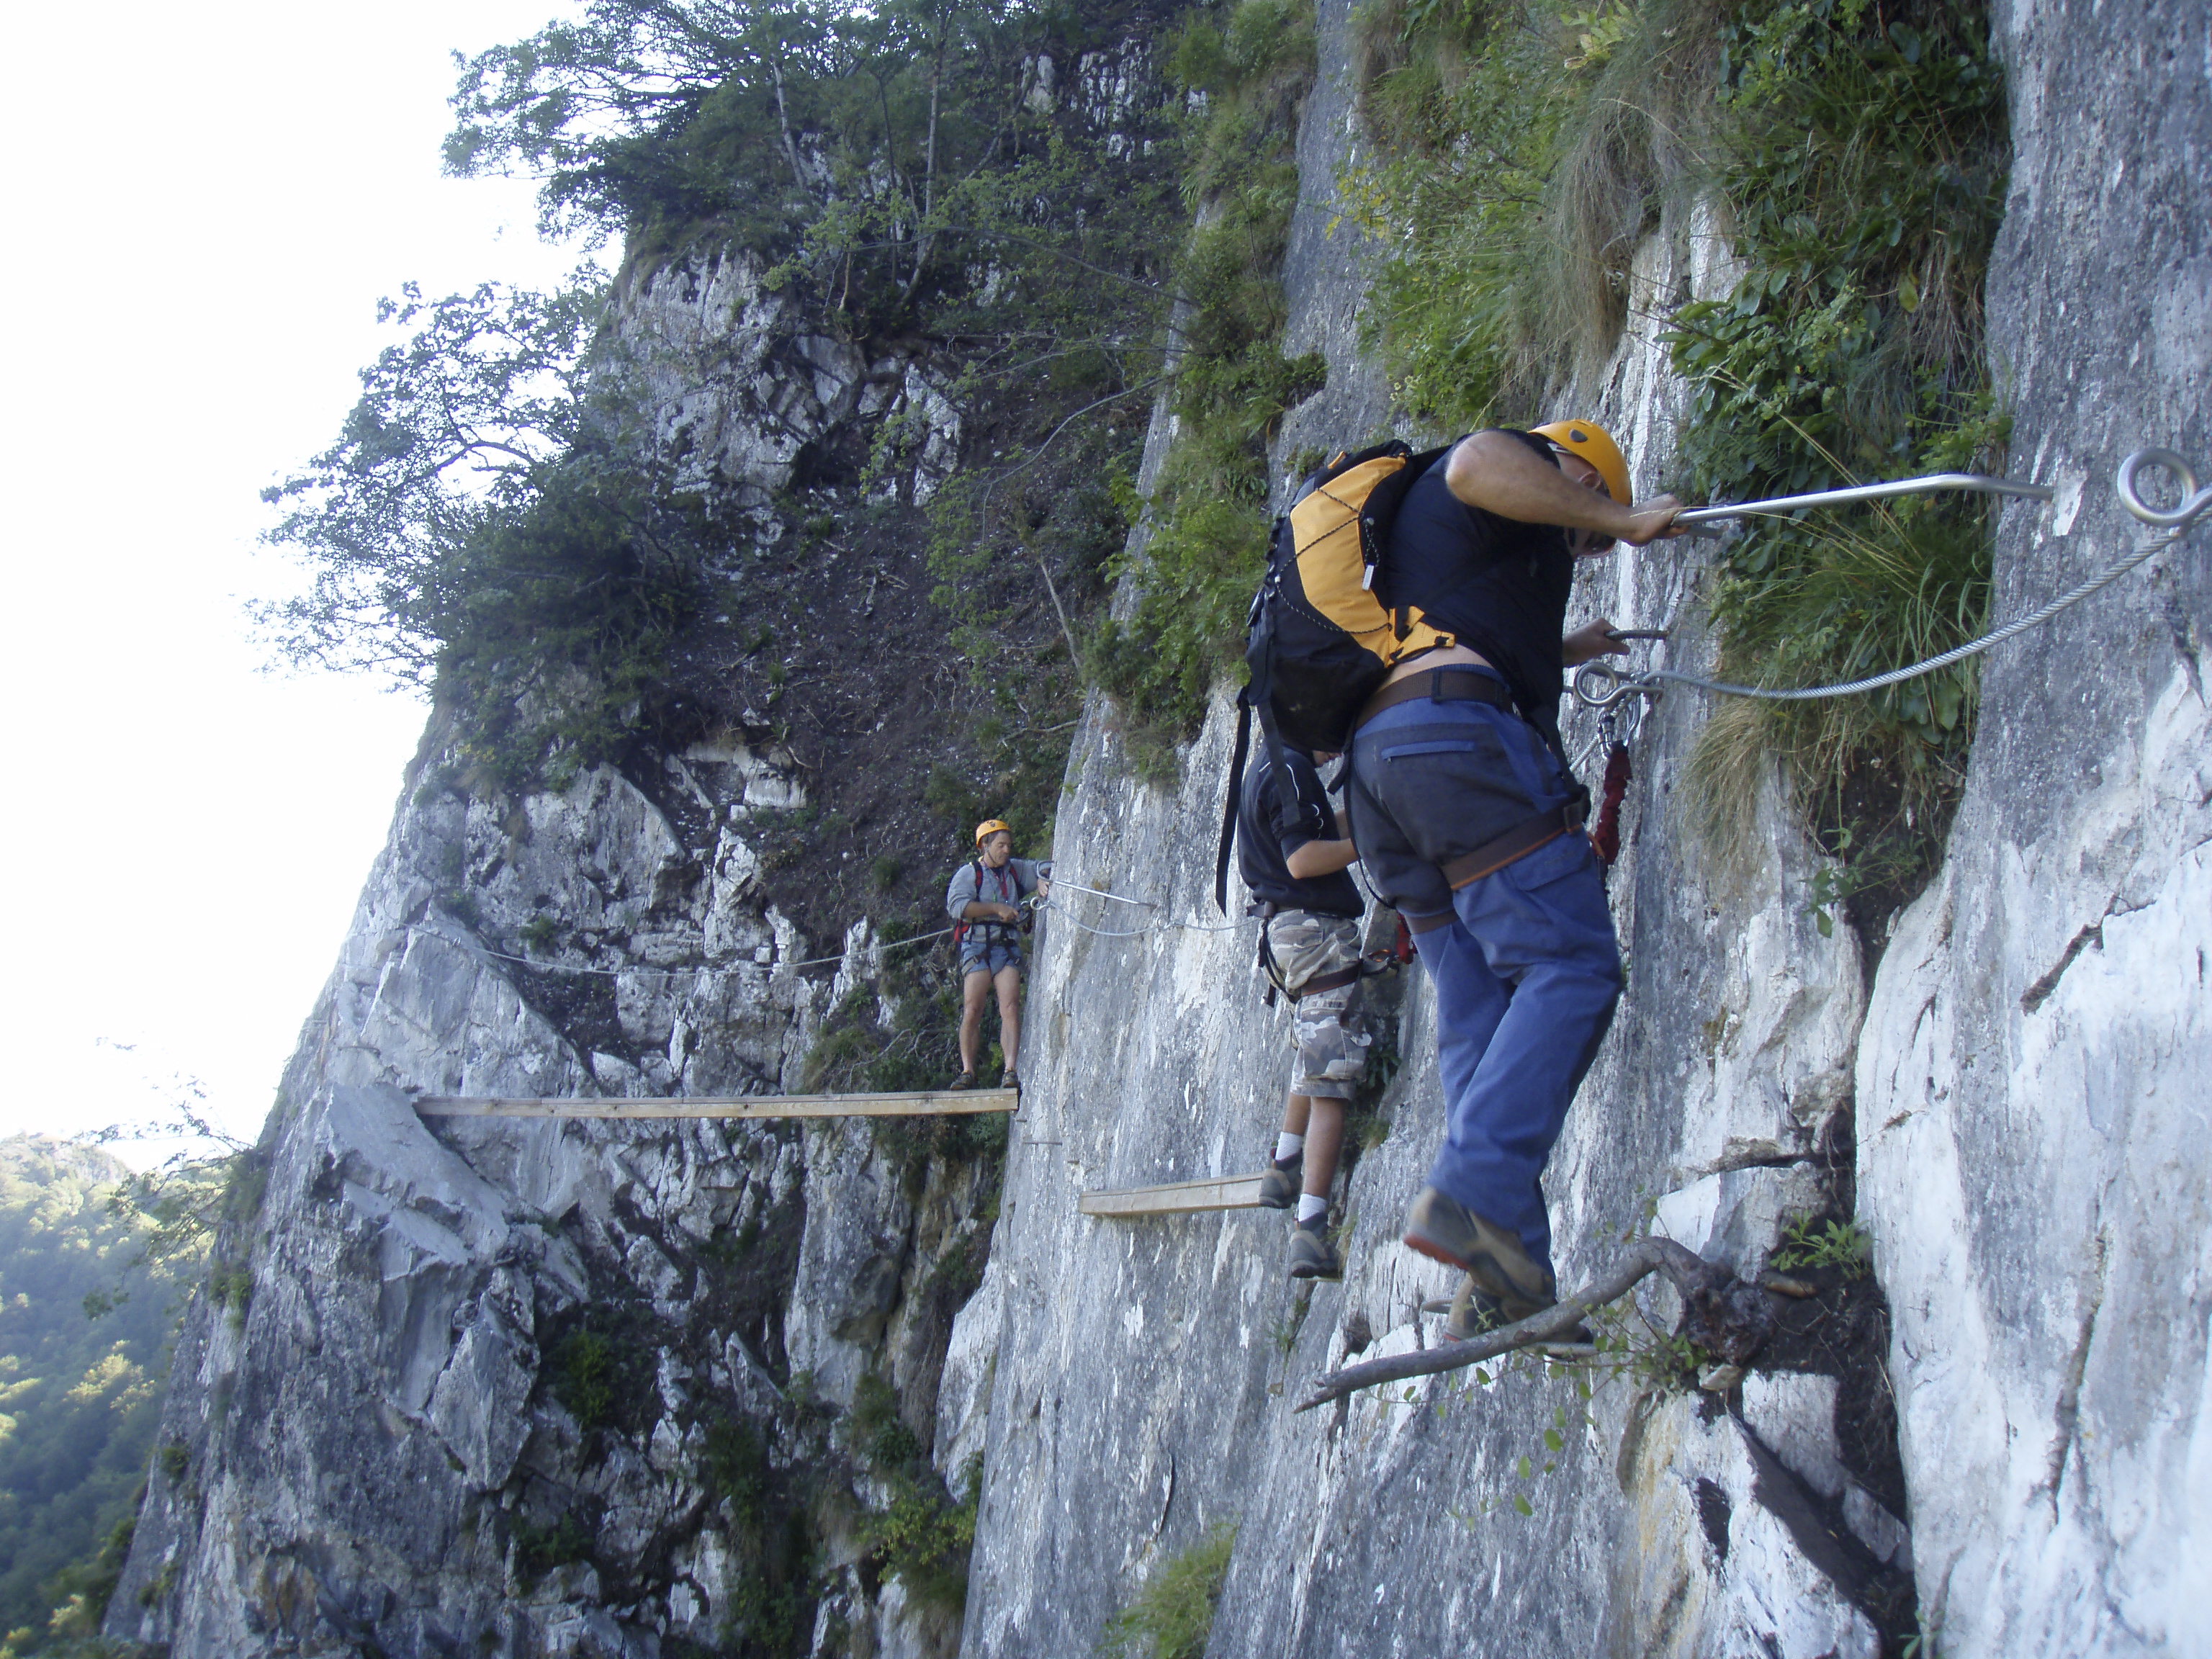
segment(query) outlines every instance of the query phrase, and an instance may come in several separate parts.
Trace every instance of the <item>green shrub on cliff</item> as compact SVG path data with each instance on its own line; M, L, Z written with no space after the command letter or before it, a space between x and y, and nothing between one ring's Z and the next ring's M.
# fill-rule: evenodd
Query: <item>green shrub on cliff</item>
M2006 432L1983 362L1980 294L2007 163L2002 97L1979 0L1923 0L1876 12L1863 0L1660 0L1636 8L1571 1L1375 0L1362 15L1364 111L1376 148L1343 180L1352 213L1393 248L1376 282L1370 325L1407 409L1451 430L1549 410L1572 380L1589 385L1618 343L1632 298L1631 263L1640 240L1657 228L1738 262L1730 292L1706 301L1661 295L1675 366L1693 390L1674 486L1686 500L1741 498L1996 462ZM1978 503L1925 503L1760 527L1731 546L1712 599L1725 675L1780 686L1848 679L1939 652L1980 630L1988 603L1988 517ZM1924 861L1972 723L1976 671L1972 664L1872 696L1785 708L1726 706L1692 768L1707 828L1737 841L1765 759L1778 750L1793 763L1804 806L1828 843L1886 881Z
M1243 618L1264 561L1268 521L1267 446L1284 412L1322 386L1327 371L1317 355L1285 358L1279 345L1288 312L1279 277L1300 182L1294 149L1300 110L1316 70L1310 0L1241 0L1232 7L1193 10L1173 46L1170 69L1190 109L1183 191L1199 216L1178 268L1170 403L1179 429L1151 502L1151 534L1125 568L1135 574L1140 601L1127 624L1105 619L1088 647L1090 672L1121 703L1137 763L1155 776L1172 774L1174 742L1194 732L1214 682L1241 657Z
M1718 178L1745 269L1729 296L1680 307L1673 316L1675 360L1696 389L1681 453L1692 495L1726 499L1926 471L1989 469L2000 464L2009 425L1996 407L1983 350L1982 288L2002 203L2008 157L2002 91L1980 6L1941 0L1878 15L1861 0L1811 0L1811 3L1746 7L1727 17L1715 135ZM1982 632L1989 611L1990 508L1982 498L1910 501L1859 514L1762 525L1730 546L1712 599L1724 673L1770 685L1853 679L1942 652ZM1763 706L1716 722L1693 764L1700 778L1724 777L1747 738L1779 750L1792 762L1806 809L1864 883L1905 886L1932 859L1972 726L1979 665L1971 662L1874 694L1816 703ZM1743 790L1703 788L1705 817L1724 840L1745 838Z

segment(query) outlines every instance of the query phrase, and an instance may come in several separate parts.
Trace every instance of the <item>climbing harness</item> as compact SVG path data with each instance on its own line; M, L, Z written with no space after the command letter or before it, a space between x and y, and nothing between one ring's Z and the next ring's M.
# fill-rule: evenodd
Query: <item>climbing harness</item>
M1577 703L1607 712L1632 697L1657 698L1669 684L1710 692L1777 702L1808 701L1850 695L1899 684L1970 658L2048 621L2182 540L2212 505L2212 486L2200 489L2187 459L2172 450L2148 447L2128 455L2118 469L2115 488L2128 512L2140 521L2168 532L2126 554L2046 605L1973 641L1918 663L1846 683L1808 688L1776 690L1711 680L1672 670L1654 670L1634 678L1601 661L1584 664L1576 673L1572 685ZM1948 474L1695 510L1679 514L1676 523L1698 526L1722 518L1789 512L1803 507L1956 489L2050 501L2055 493L2051 487L1978 475ZM2172 509L2153 508L2137 493L2136 477L2144 466L2157 466L2179 479L2183 501Z

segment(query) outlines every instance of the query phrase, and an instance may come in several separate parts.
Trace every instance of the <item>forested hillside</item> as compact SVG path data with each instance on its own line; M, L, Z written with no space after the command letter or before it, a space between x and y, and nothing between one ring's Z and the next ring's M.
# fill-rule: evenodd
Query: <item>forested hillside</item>
M27 1134L0 1141L0 1626L8 1634L0 1652L16 1656L63 1650L93 1633L122 1560L153 1446L174 1320L176 1287L165 1273L137 1266L147 1239L136 1214L116 1214L107 1201L129 1171L103 1152Z

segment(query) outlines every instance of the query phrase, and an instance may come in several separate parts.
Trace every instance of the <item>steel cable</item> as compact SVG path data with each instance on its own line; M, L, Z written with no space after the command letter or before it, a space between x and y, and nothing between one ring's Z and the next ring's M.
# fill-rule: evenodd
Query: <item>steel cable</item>
M1855 694L1899 684L1968 659L2045 623L2180 541L2212 504L2212 486L2200 490L2185 459L2170 450L2152 449L2135 452L2122 465L2116 487L2129 511L2142 522L2169 527L2166 534L2125 555L2043 606L1978 638L1917 664L1847 682L1818 687L1778 690L1709 679L1676 671L1659 669L1632 678L1606 664L1593 661L1578 669L1572 682L1576 701L1586 707L1606 711L1634 695L1657 696L1663 684L1680 684L1712 693L1778 702L1810 701ZM2175 510L2156 510L2143 503L2135 487L2135 474L2144 465L2157 465L2176 473L2183 481L2184 502Z

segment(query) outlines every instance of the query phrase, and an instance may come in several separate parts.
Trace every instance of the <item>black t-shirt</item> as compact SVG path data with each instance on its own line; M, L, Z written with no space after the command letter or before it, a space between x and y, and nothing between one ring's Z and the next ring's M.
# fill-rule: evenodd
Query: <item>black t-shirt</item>
M1558 702L1563 688L1562 636L1576 563L1564 528L1511 520L1461 502L1445 484L1449 451L1406 492L1385 550L1378 585L1392 604L1418 606L1433 626L1452 633L1504 674L1525 716L1558 748ZM1556 455L1543 440L1524 431L1507 430L1556 465Z
M1244 775L1239 805L1237 842L1240 874L1254 898L1330 915L1357 917L1364 913L1364 902L1348 870L1305 879L1291 876L1287 857L1310 841L1338 839L1325 791L1313 763L1302 752L1285 748L1288 790L1276 788L1277 773L1266 744L1260 744Z

